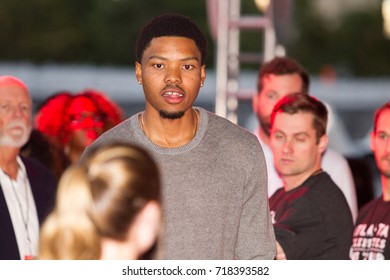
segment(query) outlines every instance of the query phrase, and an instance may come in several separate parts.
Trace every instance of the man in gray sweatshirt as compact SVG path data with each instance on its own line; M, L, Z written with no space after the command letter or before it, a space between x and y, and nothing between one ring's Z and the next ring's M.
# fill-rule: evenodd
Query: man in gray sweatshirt
M119 142L128 142L139 145L148 150L159 164L163 182L164 231L159 245L161 258L166 259L274 259L276 246L273 228L270 218L267 191L267 173L265 161L261 146L253 134L242 128L193 104L206 78L205 61L207 53L206 39L197 26L188 18L175 14L165 14L154 18L140 32L136 47L136 77L144 92L145 98L145 110L131 117L99 137L85 152L104 143Z

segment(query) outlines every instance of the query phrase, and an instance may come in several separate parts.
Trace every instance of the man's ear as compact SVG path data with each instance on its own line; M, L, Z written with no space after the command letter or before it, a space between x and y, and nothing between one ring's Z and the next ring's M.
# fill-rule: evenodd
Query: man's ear
M372 131L370 134L370 148L374 153L375 149L375 133Z
M135 72L136 78L139 84L142 84L142 67L140 63L138 62L136 62L135 65Z
M325 151L327 147L328 143L328 137L325 133L324 135L320 137L318 147L318 151L319 149L320 154L323 154Z
M162 221L162 212L159 204L155 201L149 201L144 207L136 217L129 229L129 237L134 246L137 250L139 255L141 255L151 248L151 247L155 242L160 232Z
M257 92L252 98L252 108L253 112L258 113L257 111L258 109L258 103L259 95Z
M206 66L204 63L201 67L201 83L203 83L203 85L206 78Z

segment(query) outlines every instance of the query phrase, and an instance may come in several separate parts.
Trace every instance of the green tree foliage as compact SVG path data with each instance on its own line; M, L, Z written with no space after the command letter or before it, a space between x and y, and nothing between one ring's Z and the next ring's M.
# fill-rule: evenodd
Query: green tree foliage
M84 21L89 12L94 1L90 0L79 1L77 0L36 0L32 1L14 0L2 0L0 11L0 36L2 40L0 47L0 60L25 60L40 61L61 59L65 61L78 60L82 58L82 54L78 51L83 48L85 44L85 36Z
M26 0L1 0L0 11L0 61L30 61L34 63L42 63L47 62L105 64L132 66L134 62L134 47L137 35L142 26L155 15L170 12L177 12L191 17L207 35L209 40L209 56L206 62L209 68L214 66L214 43L209 35L206 5L206 0L181 1L175 0ZM387 63L390 59L390 40L384 39L380 9L350 13L343 18L338 28L331 28L312 10L313 0L294 0L294 5L292 26L287 29L290 33L286 44L287 54L296 58L313 74L320 73L325 65L331 65L339 75L369 76L390 75L390 68ZM262 32L242 32L241 49L245 51L254 52L262 50ZM242 0L242 14L259 14L252 0ZM248 65L256 69L258 65Z
M390 57L390 40L385 38L383 34L382 19L379 9L378 11L374 11L360 12L347 15L342 22L346 28L339 30L335 36L335 41L338 41L343 48L343 53L348 61L353 75L360 76L377 76L390 75L390 69L389 65ZM340 62L343 57L339 55Z
M287 49L288 54L298 59L311 73L316 74L320 73L325 66L329 66L333 67L338 75L363 76L386 76L390 75L390 68L388 62L390 59L390 40L385 38L383 34L382 17L380 9L372 9L364 11L356 11L346 14L341 20L338 26L334 27L329 27L328 22L321 19L312 9L313 1L309 0L295 0L294 18L294 22L296 33L289 42Z
M134 47L137 35L141 27L156 14L175 12L190 16L206 34L208 34L207 15L205 1L147 0L148 1L128 0L33 0L28 1L18 0L2 0L0 7L0 37L3 41L0 45L0 60L19 61L17 60L31 61L37 63L50 61L72 63L83 63L129 65L134 62ZM210 40L210 47L211 57L213 50L212 43Z

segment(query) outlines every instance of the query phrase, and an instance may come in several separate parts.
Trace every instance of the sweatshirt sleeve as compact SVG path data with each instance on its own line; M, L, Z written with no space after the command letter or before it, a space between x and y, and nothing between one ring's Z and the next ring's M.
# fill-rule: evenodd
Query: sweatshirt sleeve
M260 145L257 141L257 144L253 150L251 155L247 160L248 167L253 166L249 170L247 175L246 182L243 189L243 194L242 209L238 234L238 238L236 248L236 259L274 259L276 252L276 245L274 231L270 215L267 190L267 173L265 159Z

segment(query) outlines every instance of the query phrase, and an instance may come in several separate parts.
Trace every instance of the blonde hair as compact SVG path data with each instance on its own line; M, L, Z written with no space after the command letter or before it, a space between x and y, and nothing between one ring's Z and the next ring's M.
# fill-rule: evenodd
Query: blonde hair
M150 200L160 202L160 179L158 169L155 162L145 150L129 144L111 144L99 148L91 152L84 161L67 169L61 178L59 184L55 208L45 222L41 231L40 246L40 259L99 259L101 252L101 237L107 237L117 240L123 240L135 217Z

